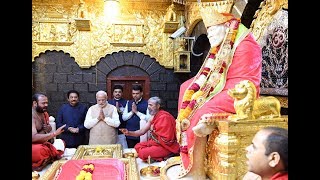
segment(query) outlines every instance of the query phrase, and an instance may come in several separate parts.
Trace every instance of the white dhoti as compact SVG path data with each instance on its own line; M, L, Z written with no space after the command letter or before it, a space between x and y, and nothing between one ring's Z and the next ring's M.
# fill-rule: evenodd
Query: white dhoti
M148 136L149 132L148 130L146 133L140 136L140 142L143 142L148 140ZM145 126L147 122L144 120L140 120L140 129L143 129Z
M121 144L123 149L129 148L128 147L126 139L126 136L123 134L119 134L117 140L116 144L117 142L117 144Z

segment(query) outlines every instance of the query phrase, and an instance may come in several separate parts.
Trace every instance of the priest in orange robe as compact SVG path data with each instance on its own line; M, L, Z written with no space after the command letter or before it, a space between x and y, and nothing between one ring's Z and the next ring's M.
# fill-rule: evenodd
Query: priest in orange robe
M49 122L49 116L47 112L48 103L48 99L46 95L42 93L35 93L32 98L32 170L36 170L39 171L43 169L46 165L53 162L53 161L61 158L64 152L65 146L64 142L60 139L53 140L53 145L50 141L55 137L63 132L64 125L59 128L54 132L51 132L52 128Z
M151 160L158 161L162 161L166 159L179 153L179 145L176 138L175 119L170 113L164 110L160 109L161 101L160 97L151 97L148 101L148 109L151 117L146 124L144 128L134 131L129 131L126 129L120 129L125 135L134 136L138 137L144 134L149 130L150 134L150 138L147 141L138 143L134 147L138 154L138 157L144 161L147 161L150 155Z

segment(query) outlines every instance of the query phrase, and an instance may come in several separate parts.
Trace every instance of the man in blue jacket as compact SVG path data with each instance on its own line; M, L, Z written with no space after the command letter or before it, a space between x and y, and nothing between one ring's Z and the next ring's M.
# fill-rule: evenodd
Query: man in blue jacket
M140 120L142 120L147 121L149 116L150 116L147 109L148 105L148 101L142 98L143 94L142 86L138 85L133 85L132 90L132 94L133 100L128 101L122 116L123 120L126 121L126 129L129 131L135 131L140 129ZM127 144L128 144L128 148L134 148L135 145L140 142L140 137L128 136L126 136Z
M56 122L56 127L58 128L65 124L64 131L59 137L64 140L66 144L66 148L76 148L80 145L87 144L85 137L86 137L85 132L86 134L88 130L84 127L84 122L88 108L87 106L81 103L79 103L79 92L75 90L71 90L67 92L67 97L68 103L63 104L60 108L57 115Z

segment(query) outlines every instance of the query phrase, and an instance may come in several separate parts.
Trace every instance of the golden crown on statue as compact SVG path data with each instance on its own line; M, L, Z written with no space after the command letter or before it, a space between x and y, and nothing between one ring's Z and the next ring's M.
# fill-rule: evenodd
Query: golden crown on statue
M220 13L229 13L231 9L234 2L233 0L223 0L225 1L207 2L201 3L201 1L199 2L198 0L198 6L199 8L200 14L206 27L209 27L215 25L221 24L225 22L226 22L232 18L232 16L228 16Z

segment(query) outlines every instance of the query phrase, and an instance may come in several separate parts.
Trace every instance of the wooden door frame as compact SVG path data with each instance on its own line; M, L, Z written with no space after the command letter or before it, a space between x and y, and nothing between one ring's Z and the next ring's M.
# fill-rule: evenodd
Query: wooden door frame
M150 98L150 77L148 76L109 76L111 77L107 77L107 92L109 97L111 98L112 96L112 81L136 81L134 80L140 81L144 81L143 93L143 98L147 100Z

